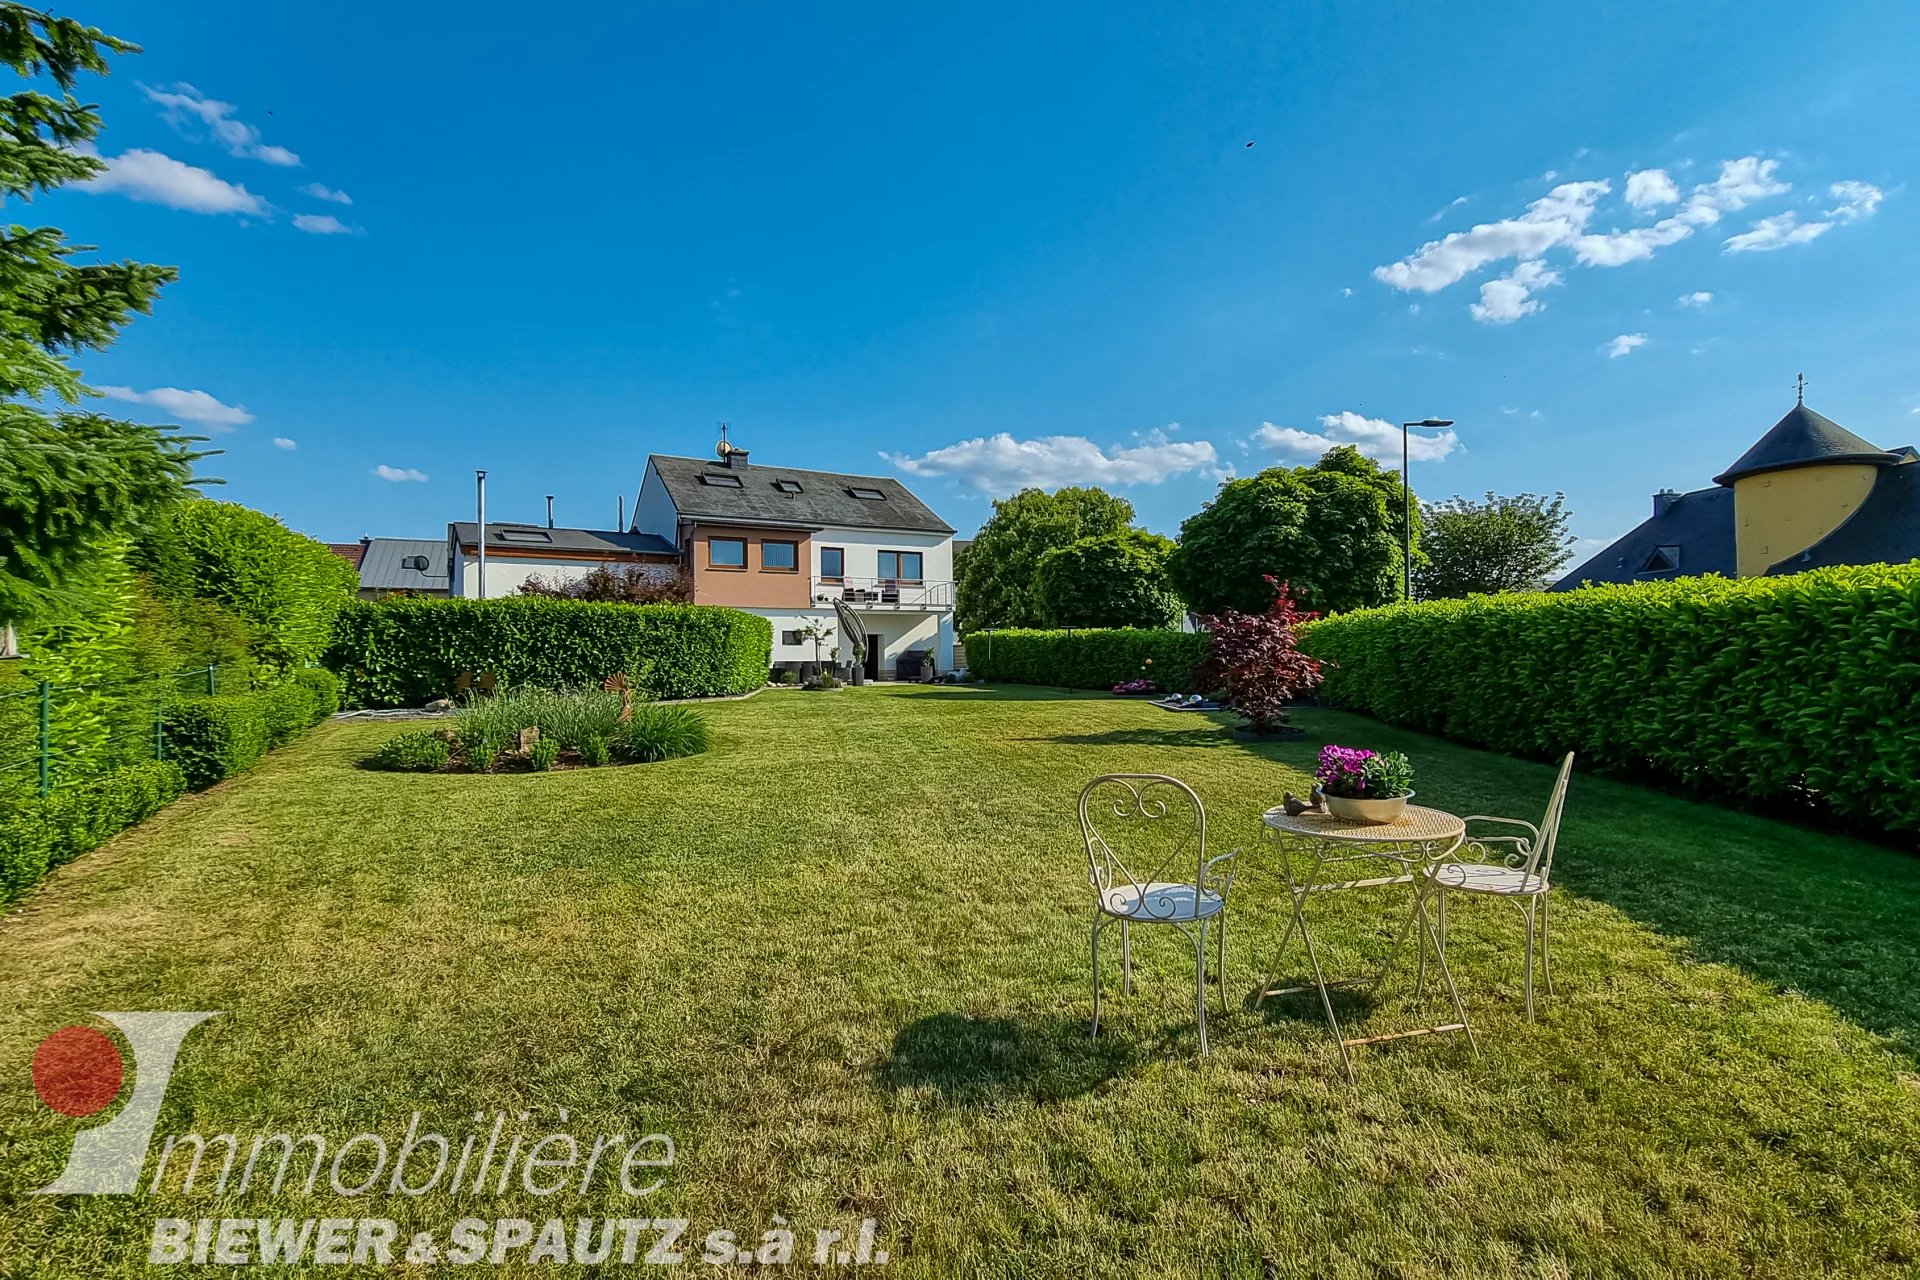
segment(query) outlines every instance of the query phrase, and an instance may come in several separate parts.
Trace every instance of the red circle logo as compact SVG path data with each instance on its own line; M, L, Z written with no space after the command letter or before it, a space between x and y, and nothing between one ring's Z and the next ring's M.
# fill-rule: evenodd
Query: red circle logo
M91 1027L69 1026L53 1032L37 1047L32 1064L32 1076L36 1092L49 1108L68 1117L94 1116L111 1104L121 1091L125 1076L124 1062L116 1043L104 1033Z

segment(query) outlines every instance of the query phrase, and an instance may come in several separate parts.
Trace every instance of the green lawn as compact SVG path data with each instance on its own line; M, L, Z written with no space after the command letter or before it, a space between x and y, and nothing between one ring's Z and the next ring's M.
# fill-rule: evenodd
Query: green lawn
M1423 801L1451 810L1538 816L1552 771L1327 712L1304 713L1305 739L1248 747L1203 716L1174 716L1137 702L1019 690L872 688L833 695L781 691L712 707L713 752L664 764L551 775L416 777L353 768L394 727L336 724L62 870L0 932L0 1274L84 1278L142 1274L156 1217L383 1216L436 1232L462 1217L685 1217L693 1266L711 1228L757 1235L779 1213L802 1235L875 1217L894 1272L929 1275L1908 1275L1920 1261L1920 860L1576 773L1553 908L1559 992L1531 1025L1521 1017L1518 915L1503 904L1455 900L1451 957L1484 1051L1439 1036L1357 1053L1358 1085L1348 1084L1311 1003L1249 1004L1282 918L1254 839L1259 811L1296 789L1325 740L1408 751ZM187 1040L158 1127L164 1133L402 1133L412 1112L457 1141L483 1112L533 1113L523 1130L671 1134L678 1154L661 1191L640 1202L598 1186L585 1197L183 1194L54 1199L27 1194L60 1171L76 1127L38 1104L27 1067L41 1037L96 1010L223 1010ZM1232 905L1228 1013L1212 1021L1213 1058L1193 1056L1190 949L1167 931L1135 930L1136 994L1118 997L1116 937L1102 1038L1089 1040L1088 889L1072 804L1087 777L1113 770L1172 772L1207 802L1217 847L1249 846ZM1379 939L1384 900L1349 894L1320 918L1336 964ZM1406 1015L1401 986L1347 1006L1360 1035Z

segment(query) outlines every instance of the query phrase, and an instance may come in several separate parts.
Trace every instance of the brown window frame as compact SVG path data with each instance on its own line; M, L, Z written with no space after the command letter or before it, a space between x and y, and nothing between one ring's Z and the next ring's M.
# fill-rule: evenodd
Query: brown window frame
M780 539L761 539L762 561L759 571L765 573L797 574L799 569L799 553L800 545L797 541ZM782 546L792 549L792 564L785 566L772 566L767 563L766 550L770 546Z
M881 580L915 584L924 583L924 552L916 550L896 550L884 549L877 552L876 569L876 577ZM920 573L910 578L902 574L888 575L879 571L879 557L883 557L892 554L896 559L896 568L902 567L901 557L911 555L920 560Z
M707 540L708 560L707 568L712 571L727 572L747 572L748 543L746 538L708 536ZM714 559L714 547L716 543L738 544L740 548L740 564L721 564Z
M821 560L821 581L837 583L845 581L845 548L837 546L822 546L820 550ZM831 552L839 556L840 560L840 572L831 574L826 572L826 555Z

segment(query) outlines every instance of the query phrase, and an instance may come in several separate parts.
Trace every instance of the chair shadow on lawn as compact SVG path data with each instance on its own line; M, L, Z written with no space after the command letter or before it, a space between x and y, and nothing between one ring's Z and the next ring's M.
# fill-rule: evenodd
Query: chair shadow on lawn
M1086 1020L1054 1015L979 1017L956 1013L939 1013L908 1024L896 1034L891 1055L878 1069L882 1084L893 1089L932 1088L944 1103L954 1106L981 1106L1005 1099L1060 1101L1087 1093L1129 1070L1141 1054L1139 1047L1116 1035L1091 1036Z

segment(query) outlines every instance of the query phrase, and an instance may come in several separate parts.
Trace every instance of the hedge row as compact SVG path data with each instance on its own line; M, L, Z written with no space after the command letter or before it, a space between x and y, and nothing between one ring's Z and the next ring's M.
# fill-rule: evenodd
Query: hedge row
M187 784L181 769L169 760L127 766L90 780L21 803L0 817L0 901L9 901L42 878L50 870L98 846L118 832L136 824L179 797Z
M1330 662L1320 699L1387 720L1504 751L1547 759L1572 748L1594 766L1659 776L1758 800L1818 798L1838 813L1898 830L1920 831L1920 737L1912 710L1920 704L1920 560L1908 566L1843 567L1765 579L1697 578L1539 594L1504 595L1355 612L1311 623L1303 632L1302 649Z
M324 670L308 669L297 672L289 682L262 690L226 695L183 698L167 706L162 713L162 730L167 758L179 766L190 789L199 790L251 768L267 751L290 742L339 706L339 680Z
M461 673L492 673L504 684L535 683L551 686L597 686L612 674L629 673L642 691L656 697L693 697L745 693L764 686L771 664L772 627L766 618L729 608L694 605L633 605L532 597L509 597L488 600L408 598L350 604L340 613L324 664L341 676L348 705L363 707L413 706L453 693Z
M1195 673L1207 653L1207 635L1170 630L1125 628L1056 630L1006 629L971 633L964 638L969 673L988 681L1033 684L1100 690L1143 676L1153 679L1163 690L1191 692Z

